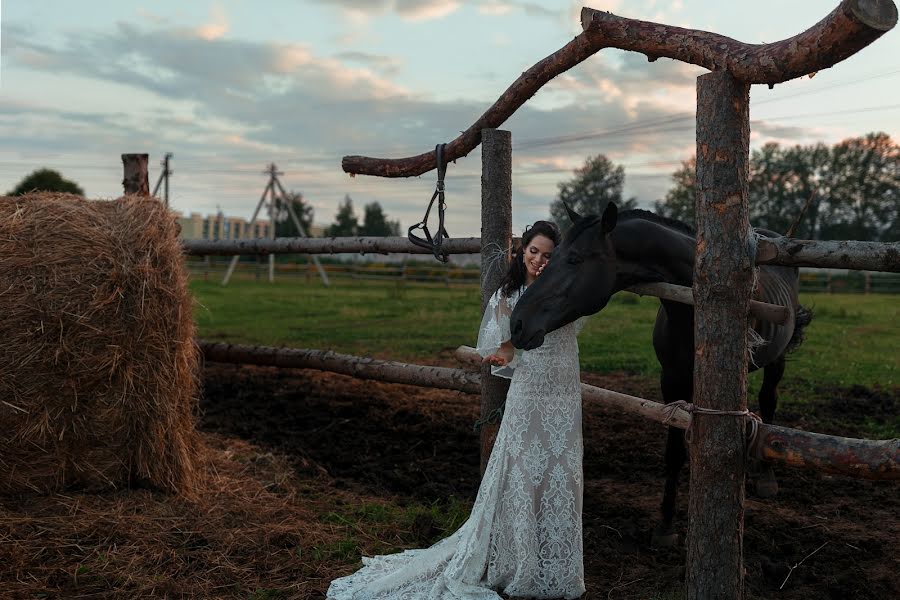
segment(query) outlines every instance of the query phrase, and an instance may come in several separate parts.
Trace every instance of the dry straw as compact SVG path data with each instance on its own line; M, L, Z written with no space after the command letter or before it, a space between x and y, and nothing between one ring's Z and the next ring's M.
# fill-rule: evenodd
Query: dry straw
M0 431L0 493L29 491L48 492L75 486L91 489L143 485L194 497L200 471L197 435L194 427L199 356L195 347L191 305L174 216L153 198L127 197L112 201L92 201L54 193L0 199Z

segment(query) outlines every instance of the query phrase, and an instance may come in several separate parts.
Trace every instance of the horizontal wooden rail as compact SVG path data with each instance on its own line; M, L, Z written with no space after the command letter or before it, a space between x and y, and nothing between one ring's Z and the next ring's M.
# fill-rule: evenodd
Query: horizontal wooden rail
M625 290L640 295L648 295L689 305L694 305L693 293L691 288L667 283L649 283L634 285ZM752 316L764 320L782 324L788 320L790 313L788 307L757 301L751 299L749 309Z
M460 369L418 365L347 355L328 351L241 345L201 341L197 344L207 361L294 368L308 368L339 373L372 380L456 390L474 394L480 392L480 374ZM859 478L878 480L900 480L900 440L868 440L818 434L772 425L761 424L752 453L769 462ZM684 429L689 425L689 414L679 408L670 417L665 405L649 400L588 385L582 384L582 398L637 415ZM481 365L481 358L473 348L462 346L456 350L456 357L467 364Z
M834 241L802 240L784 237L777 238L762 238L758 240L756 263L798 267L813 267L890 272L900 272L900 242Z
M309 254L368 253L383 254L392 253L433 254L430 250L415 245L405 237L394 236L382 237L284 238L266 239L262 238L231 240L210 240L188 239L181 241L184 252L189 255L248 255L271 254ZM443 241L443 248L450 254L480 254L481 250L480 238L456 238Z
M850 438L808 432L770 424L759 424L759 431L750 453L768 462L859 478L877 480L900 480L900 440L874 440ZM585 400L592 400L609 407L645 417L660 423L666 423L670 413L664 404L581 383L582 395ZM461 346L454 352L458 360L471 365L480 365L481 357L472 347ZM684 429L690 422L688 413L678 407L673 413L667 424Z
M364 379L463 391L469 393L480 393L480 378L478 374L452 368L416 365L336 353L331 351L232 344L200 340L198 344L204 359L208 361L292 368L308 368L339 373Z
M900 272L900 242L830 241L806 240L780 237L776 238L759 238L757 246L757 264L894 272ZM183 253L190 255L220 255L315 254L366 253L379 254L395 253L432 254L429 250L412 244L406 237L391 236L387 237L369 237L295 238L220 240L188 239L182 240ZM476 237L445 239L444 246L449 254L481 254L481 239Z

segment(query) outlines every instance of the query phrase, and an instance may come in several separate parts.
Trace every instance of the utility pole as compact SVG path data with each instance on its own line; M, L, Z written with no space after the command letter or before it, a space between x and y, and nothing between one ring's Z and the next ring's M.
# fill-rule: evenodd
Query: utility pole
M173 154L167 152L165 155L164 160L160 163L163 169L155 186L152 196L156 197L161 184L164 182L164 202L166 207L169 208L169 176L174 172L170 170L169 161L173 156Z
M275 222L276 204L278 197L276 190L276 185L287 210L297 229L300 236L306 237L306 233L299 220L293 208L292 204L278 178L283 173L277 170L276 164L271 163L263 173L269 175L269 180L248 224L244 232L251 232L261 209L266 203L270 221L270 230L272 239L276 239ZM222 282L222 286L227 285L240 256L234 255ZM329 286L329 281L316 256L310 255L325 286ZM274 254L269 254L269 281L274 282ZM241 237L248 237L246 234Z

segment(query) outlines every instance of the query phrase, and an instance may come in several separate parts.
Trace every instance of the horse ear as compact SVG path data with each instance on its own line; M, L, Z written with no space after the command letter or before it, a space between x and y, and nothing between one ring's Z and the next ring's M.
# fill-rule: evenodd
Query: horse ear
M574 223L582 219L581 215L580 215L570 208L568 204L563 200L563 204L570 219Z
M612 202L609 202L601 218L601 230L605 233L609 233L616 225L618 212L616 204Z

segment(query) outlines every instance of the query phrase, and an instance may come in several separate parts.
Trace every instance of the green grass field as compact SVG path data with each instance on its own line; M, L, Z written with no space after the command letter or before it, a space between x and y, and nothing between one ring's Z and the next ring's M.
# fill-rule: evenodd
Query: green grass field
M223 287L217 282L192 281L191 287L197 299L196 320L201 338L241 343L326 349L347 353L421 363L463 345L474 345L481 316L479 290L473 286L446 287L442 285L408 284L402 287L394 282L340 282L327 289L319 283L288 280L271 283L244 280ZM900 326L900 297L892 295L812 294L802 297L803 304L813 309L814 318L802 347L790 357L789 377L820 385L854 385L892 387L900 385ZM651 342L651 331L658 305L657 299L622 293L616 295L606 309L591 319L579 338L583 370L600 373L617 372L654 376L659 372Z

